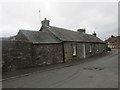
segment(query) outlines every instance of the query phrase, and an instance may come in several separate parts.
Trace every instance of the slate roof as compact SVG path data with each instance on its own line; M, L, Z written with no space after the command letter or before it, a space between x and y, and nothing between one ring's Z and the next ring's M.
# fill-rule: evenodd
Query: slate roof
M61 42L57 40L49 35L48 33L40 31L34 31L24 30L20 30L20 32L22 32L29 41L33 43L59 43Z
M2 37L1 39L0 37L0 41L8 41L9 39L9 37Z
M115 37L110 37L104 42L108 42L113 43L118 41L119 43L120 41L120 36L115 36L117 37L113 36Z
M84 42L95 42L104 43L102 40L97 37L93 35L87 34L83 34L79 32L65 29L52 26L46 26L45 28L49 30L50 31L62 41L71 41Z
M93 35L87 34L83 34L79 32L66 29L56 27L52 26L45 26L44 29L47 30L45 29L49 30L52 34L54 34L55 37L52 36L48 33L44 31L36 31L24 30L20 30L21 33L24 34L24 35L30 42L35 43L61 43L62 41L66 41L81 42L93 42L106 43L104 42L100 39L97 37ZM42 28L43 30L43 27Z

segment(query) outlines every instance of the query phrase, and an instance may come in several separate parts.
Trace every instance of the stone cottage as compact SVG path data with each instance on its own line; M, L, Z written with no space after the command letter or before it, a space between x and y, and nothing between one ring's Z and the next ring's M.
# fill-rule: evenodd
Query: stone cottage
M75 58L85 58L94 55L102 53L106 52L105 51L106 45L105 47L105 42L104 42L96 36L96 33L93 33L93 35L87 34L86 33L85 29L78 29L78 31L74 31L65 29L52 26L49 25L50 21L45 18L46 19L42 21L42 26L40 30L41 31L34 31L20 30L17 35L16 38L16 40L28 41L33 43L34 53L35 53L34 58L34 59L38 59L38 61L41 61L41 58L45 58L49 55L41 51L44 46L44 49L51 48L52 50L58 49L59 49L59 51L57 50L56 51L53 55L50 55L47 59L51 59L51 57L53 56L57 57L52 59L56 61L57 58L60 59L60 62L66 62ZM42 57L40 54L40 53L44 54ZM48 50L49 53L53 52L49 50ZM55 55L58 52L61 54ZM52 63L51 61L48 63Z
M19 62L23 60L23 55L24 57L24 63L22 62L26 67L31 66L44 65L60 63L65 62L63 63L68 62L71 60L79 59L79 60L92 56L99 54L105 53L106 51L106 44L102 40L97 37L96 33L94 33L91 35L86 33L85 29L79 29L76 31L69 30L52 26L50 25L50 21L45 18L41 23L42 23L42 26L40 30L39 31L25 30L19 30L18 34L15 37L15 42L16 40L17 44L13 44L16 46L15 51L16 49L18 53L16 58L16 56L13 56L14 58L11 60L13 61L17 60L17 64L12 66L16 68L16 69L20 67L17 66L23 66L21 65L23 64L19 65L20 63ZM24 44L20 42L28 42L27 43L27 45L23 47L23 51L21 46L21 45L25 45L25 43ZM8 50L13 50L11 49L10 49L4 48ZM30 55L29 59L26 58ZM19 46L20 46L21 50L19 50ZM9 54L4 55L5 59L6 58L5 56ZM30 47L28 49L27 46L29 46ZM29 42L31 44L29 45L28 44ZM21 51L22 53L18 52ZM25 49L26 52L24 52ZM12 51L11 51L9 52L14 52ZM19 57L19 59L18 61L18 57ZM18 47L18 51L17 49ZM11 55L12 57L12 53ZM21 58L20 56L21 54ZM8 66L7 64L6 66ZM12 67L11 65L10 67Z

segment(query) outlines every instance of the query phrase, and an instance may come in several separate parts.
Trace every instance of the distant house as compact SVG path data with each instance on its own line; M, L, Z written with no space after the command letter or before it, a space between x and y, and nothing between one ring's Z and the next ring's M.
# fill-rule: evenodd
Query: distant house
M119 49L120 47L120 36L116 36L110 35L112 36L108 38L105 42L107 43L108 47L112 48L113 49Z
M52 26L49 23L51 22L45 18L46 19L42 21L42 26L40 30L40 31L23 30L19 30L18 35L17 33L16 40L19 41L24 41L31 42L32 44L33 55L33 59L35 60L37 64L41 64L41 60L42 62L42 64L50 64L56 62L66 62L75 59L81 59L98 54L100 54L106 52L106 47L105 42L104 42L96 36L96 33L94 33L91 35L86 33L85 29L78 29L77 31L73 31L65 29Z

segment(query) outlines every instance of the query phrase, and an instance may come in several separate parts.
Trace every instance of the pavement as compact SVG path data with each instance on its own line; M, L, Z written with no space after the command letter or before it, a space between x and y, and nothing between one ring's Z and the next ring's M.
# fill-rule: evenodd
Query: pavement
M112 52L109 52L105 54L99 55L82 60L71 61L71 62L54 65L43 67L32 68L24 70L21 70L13 72L6 73L6 76L3 76L3 88L102 88L117 88L118 86L118 54L117 50L113 50Z

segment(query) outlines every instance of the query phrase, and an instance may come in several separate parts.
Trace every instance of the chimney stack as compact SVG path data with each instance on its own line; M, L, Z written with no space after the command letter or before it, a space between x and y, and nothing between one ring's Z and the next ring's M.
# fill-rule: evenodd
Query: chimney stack
M83 34L87 31L84 29L78 29L77 31Z
M42 26L49 26L49 22L51 22L45 18L41 23L42 23Z
M94 32L92 35L96 36L97 34Z

